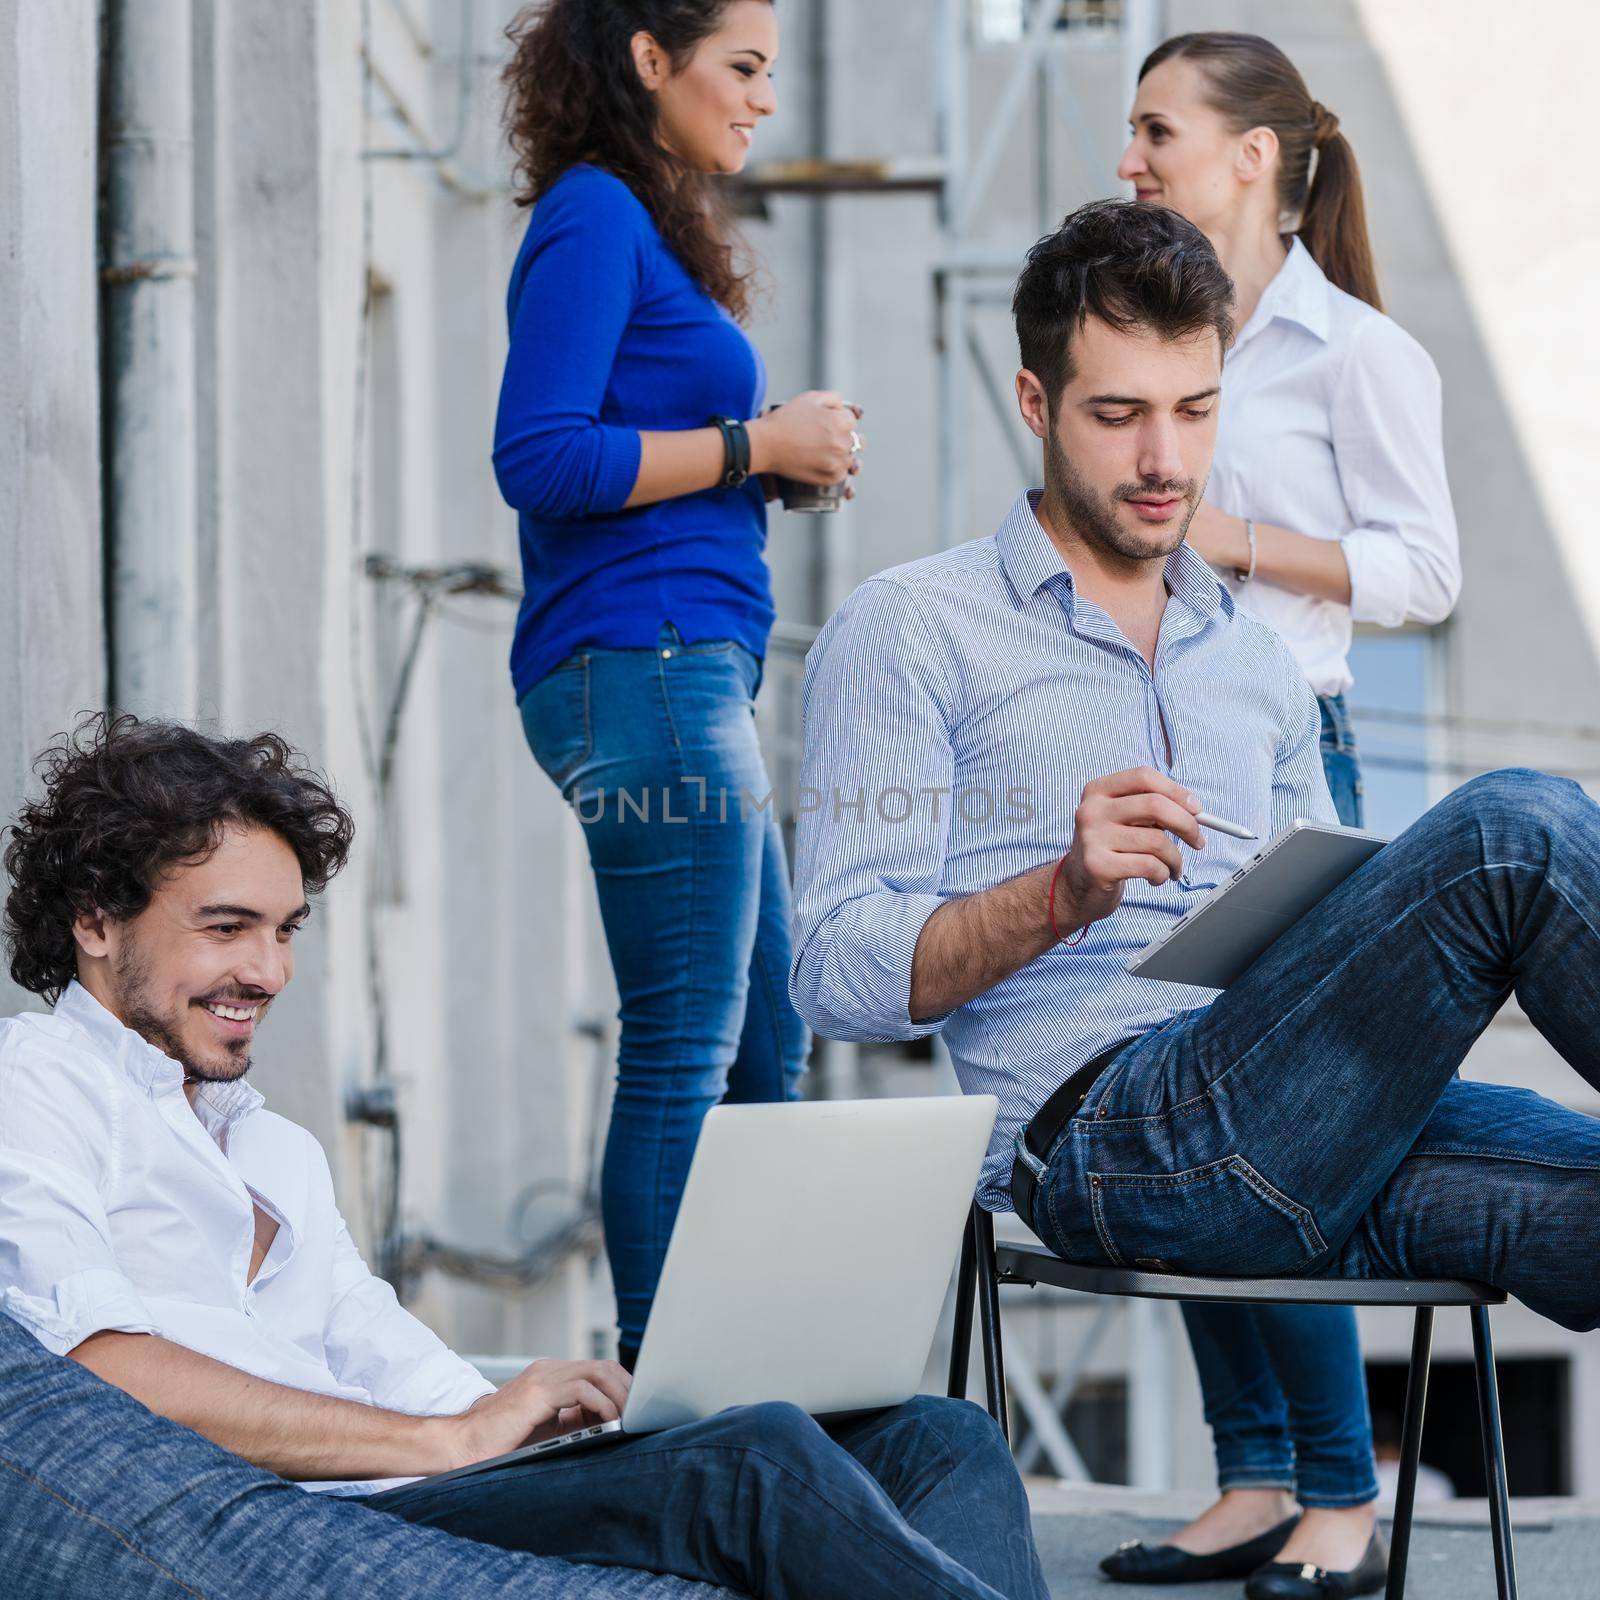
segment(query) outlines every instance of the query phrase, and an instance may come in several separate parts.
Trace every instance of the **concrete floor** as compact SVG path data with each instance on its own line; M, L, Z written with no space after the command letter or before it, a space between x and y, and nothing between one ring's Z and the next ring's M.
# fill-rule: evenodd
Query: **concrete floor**
M1159 1591L1111 1585L1098 1571L1099 1559L1126 1539L1156 1540L1204 1507L1206 1496L1159 1495L1111 1487L1062 1486L1051 1480L1030 1480L1029 1489L1041 1558L1054 1598L1151 1594ZM1514 1542L1520 1593L1531 1600L1595 1600L1600 1594L1600 1501L1522 1500L1513 1502ZM1409 1600L1495 1600L1495 1572L1485 1504L1481 1501L1459 1501L1420 1508L1414 1530L1406 1593ZM1186 1585L1173 1593L1182 1600L1234 1600L1243 1592L1239 1582Z

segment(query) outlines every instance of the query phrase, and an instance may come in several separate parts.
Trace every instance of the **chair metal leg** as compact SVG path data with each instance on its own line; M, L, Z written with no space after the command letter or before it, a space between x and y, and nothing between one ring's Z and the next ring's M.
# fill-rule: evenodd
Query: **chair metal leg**
M976 1215L978 1208L975 1201L964 1230L957 1276L948 1385L948 1396L957 1400L966 1398L969 1367L977 1253L976 1232Z
M1497 1380L1487 1306L1471 1307L1476 1373L1490 1517L1499 1600L1516 1600L1515 1561Z
M991 1214L980 1207L974 1207L971 1225L975 1246L977 1289L986 1381L987 1406L1008 1442L1009 1437L998 1284L996 1272L993 1221Z
M1408 1378L1401 1446L1401 1456L1392 1527L1385 1600L1400 1600L1404 1593L1415 1491L1429 1375L1434 1315L1432 1306L1420 1306L1416 1312L1411 1360Z

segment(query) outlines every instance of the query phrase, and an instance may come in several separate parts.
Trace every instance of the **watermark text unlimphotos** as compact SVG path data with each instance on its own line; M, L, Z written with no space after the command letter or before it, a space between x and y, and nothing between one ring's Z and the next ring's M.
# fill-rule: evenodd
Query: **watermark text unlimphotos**
M873 789L835 785L826 790L808 786L798 787L792 812L798 817L817 816L836 825L864 824L873 819L889 825L912 823L938 825L957 818L972 827L997 822L1026 825L1038 816L1029 785L1009 785L1002 793L978 783L957 788L950 785L887 785ZM616 823L686 825L698 820L743 821L775 810L775 794L769 789L759 795L744 787L712 786L704 776L685 776L675 786L600 788L574 797L571 806L586 827L613 819Z

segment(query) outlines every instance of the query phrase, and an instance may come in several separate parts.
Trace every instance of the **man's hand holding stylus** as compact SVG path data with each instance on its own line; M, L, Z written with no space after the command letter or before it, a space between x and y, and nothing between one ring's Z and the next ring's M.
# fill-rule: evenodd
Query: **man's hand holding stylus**
M1152 768L1144 767L1092 780L1086 787L1075 814L1072 847L1064 861L1050 861L978 893L951 898L936 909L923 925L913 957L907 1013L914 1023L946 1015L1056 947L1059 938L1111 914L1120 903L1125 882L1135 878L1159 885L1181 875L1183 868L1177 839L1201 849L1198 800L1183 787ZM1054 920L1049 912L1052 883L1056 895Z
M1072 846L1061 869L1056 888L1056 924L1064 931L1100 920L1118 909L1126 882L1137 878L1158 886L1181 876L1184 869L1177 839L1200 851L1204 842L1196 816L1202 806L1186 788L1147 765L1092 780L1085 788L1074 817Z

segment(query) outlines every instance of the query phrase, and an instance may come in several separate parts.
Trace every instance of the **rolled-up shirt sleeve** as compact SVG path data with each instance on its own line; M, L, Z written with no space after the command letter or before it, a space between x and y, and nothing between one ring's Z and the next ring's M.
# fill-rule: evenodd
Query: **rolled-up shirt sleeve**
M1351 579L1353 620L1393 628L1408 622L1436 624L1450 615L1462 586L1458 534L1443 457L1441 380L1431 359L1416 340L1387 318L1367 318L1356 335L1337 380L1331 412L1333 451L1346 504L1355 525L1341 539Z
M828 622L808 656L804 692L805 747L796 838L796 896L790 994L799 1013L823 1037L850 1041L907 1040L937 1032L945 1017L915 1023L908 1014L912 963L921 928L940 905L948 834L948 809L924 805L926 794L950 793L954 763L946 711L948 669L933 622L922 614L913 595L892 579L876 578L861 586Z
M21 1071L10 1061L0 1065L0 1307L52 1352L64 1356L96 1332L154 1333L160 1331L137 1291L116 1264L100 1182L116 1158L114 1129L109 1113L67 1075Z
M375 1403L387 1409L417 1415L456 1415L495 1389L472 1365L452 1351L437 1335L401 1306L390 1284L372 1274L336 1210L330 1306L324 1332L324 1352L329 1368L339 1382L367 1389Z

